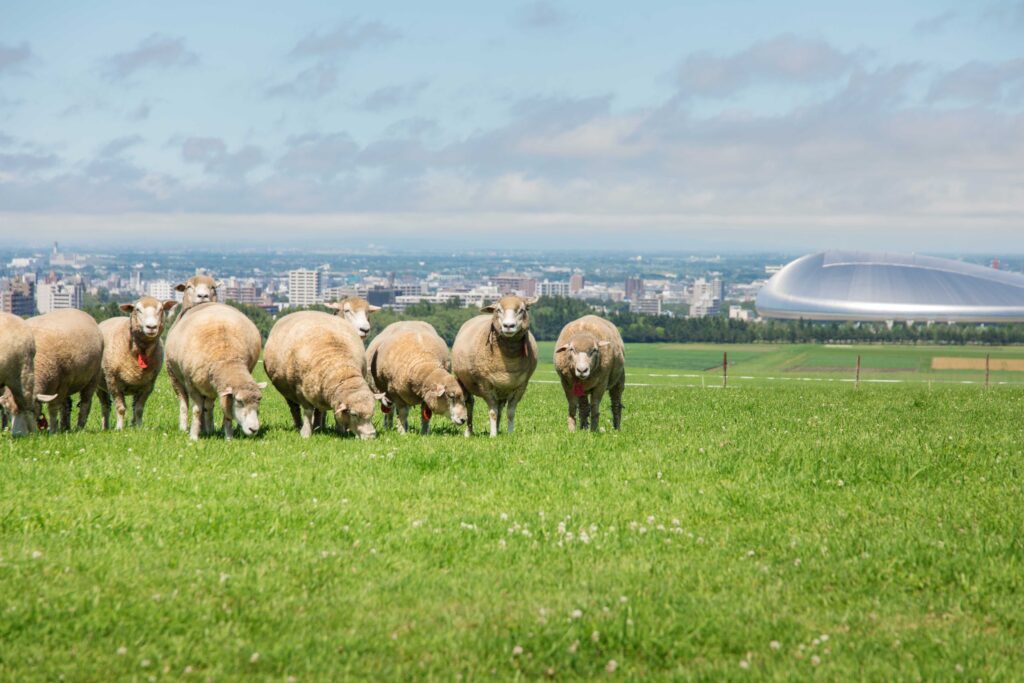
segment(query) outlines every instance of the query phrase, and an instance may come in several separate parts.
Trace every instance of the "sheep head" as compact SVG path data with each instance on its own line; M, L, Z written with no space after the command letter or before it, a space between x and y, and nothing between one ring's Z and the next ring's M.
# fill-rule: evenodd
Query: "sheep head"
M568 354L568 365L576 379L583 380L587 379L595 369L600 366L600 350L609 345L609 341L600 341L591 333L577 333L571 337L568 343L558 346L555 351L556 355L562 353Z
M160 301L151 297L143 297L133 303L124 303L119 306L120 310L130 314L130 328L133 336L140 336L149 341L157 339L163 331L165 313L178 304L173 300Z
M529 330L529 307L536 303L536 298L529 299L512 295L506 295L493 304L481 308L481 313L489 313L493 315L492 328L498 336L508 338L517 338Z
M363 297L353 296L344 299L338 302L326 303L325 306L336 311L336 315L344 317L355 329L361 338L365 338L370 330L369 315L382 309L378 306L370 305Z

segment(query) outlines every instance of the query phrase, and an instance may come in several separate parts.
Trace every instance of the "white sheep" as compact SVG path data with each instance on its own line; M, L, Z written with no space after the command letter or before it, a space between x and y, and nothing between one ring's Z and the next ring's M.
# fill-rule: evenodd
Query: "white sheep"
M103 336L96 322L90 315L75 309L61 309L46 314L33 317L25 321L31 330L34 339L36 352L34 362L35 394L55 395L48 405L50 433L70 430L71 396L80 394L77 426L81 429L86 425L91 408L92 400L100 379L103 350ZM37 404L37 417L41 419L41 407Z
M372 419L376 399L384 396L375 396L366 383L366 360L362 343L352 326L340 317L316 311L301 311L284 316L276 322L269 335L264 354L264 366L270 380L287 401L296 427L300 428L302 438L308 438L313 433L313 411L333 411L337 424L364 439L373 438L376 434Z
M337 315L342 317L350 323L356 331L361 339L365 339L371 328L368 315L382 310L379 306L371 305L362 297L352 296L339 301L323 304L328 308L335 310Z
M176 285L175 290L184 294L176 315L172 323L172 327L180 320L188 310L199 304L204 303L218 302L218 295L217 290L222 286L222 282L215 280L211 275L194 275L182 283ZM179 428L183 431L187 430L188 410L188 399L185 389L178 382L172 373L168 372L171 387L179 401Z
M54 394L35 396L35 362L36 348L32 331L24 320L17 316L4 312L0 312L0 412L3 416L2 428L6 429L9 418L13 436L20 436L36 430L36 401L48 402L55 398Z
M457 426L466 423L467 415L464 393L458 381L451 373L451 363L447 345L430 324L420 321L394 322L384 329L370 344L367 350L369 378L373 389L386 395L385 428L390 427L392 410L398 415L398 431L404 435L407 431L409 406L421 405L421 434L429 434L429 422L433 414L447 415Z
M606 390L610 393L614 427L617 431L621 426L622 396L625 384L624 345L618 330L611 322L594 315L587 315L567 324L559 335L554 353L554 364L568 403L568 428L571 433L576 430L576 415L579 408L582 429L590 426L591 431L598 432L599 406Z
M255 325L237 309L222 303L204 303L193 306L186 315L180 316L167 335L165 350L169 375L175 378L193 404L190 438L197 440L200 434L213 432L213 405L219 400L223 414L223 434L229 440L233 435L232 420L237 421L244 434L251 435L259 430L259 407L265 382L256 383L251 373L258 361L261 349L261 336Z
M536 341L529 329L529 308L537 300L508 295L493 304L480 309L485 314L469 319L461 328L452 347L452 368L464 389L467 411L466 437L473 434L474 395L482 397L488 405L490 420L490 435L495 438L499 430L502 409L507 406L508 432L513 433L516 409L527 388L538 362Z
M123 430L126 410L125 395L134 396L132 426L141 426L146 402L152 391L164 359L163 345L160 339L164 326L165 313L178 304L173 300L162 301L149 297L143 297L133 303L120 304L120 310L130 313L129 317L115 317L101 322L99 326L104 338L104 347L101 379L98 392L102 413L102 429L108 429L111 403L115 405L117 430Z

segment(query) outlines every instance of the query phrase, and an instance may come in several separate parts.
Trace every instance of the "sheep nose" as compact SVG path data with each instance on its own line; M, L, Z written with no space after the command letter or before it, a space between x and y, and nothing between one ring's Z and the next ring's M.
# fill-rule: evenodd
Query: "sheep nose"
M515 323L502 323L502 329L505 331L514 331L515 327Z
M577 368L577 375L581 378L586 378L589 374L590 371L589 368Z
M158 329L156 325L145 325L143 330L147 333L145 334L151 335L156 333Z
M367 335L369 331L369 327L365 327L361 327L359 330L361 336L363 336Z

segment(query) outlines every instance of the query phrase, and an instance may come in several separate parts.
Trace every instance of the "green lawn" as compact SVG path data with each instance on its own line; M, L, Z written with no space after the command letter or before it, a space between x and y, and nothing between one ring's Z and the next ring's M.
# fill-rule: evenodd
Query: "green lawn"
M1024 484L1024 387L810 384L737 383L725 391L665 383L626 388L623 432L566 434L562 392L556 384L534 383L520 409L517 435L465 440L442 418L430 437L388 435L369 443L319 434L305 442L292 430L283 399L267 390L260 437L190 442L175 429L177 410L163 375L141 431L98 433L98 407L87 432L0 442L0 680L185 680L498 679L521 677L658 679L1013 680L1024 670ZM758 347L737 348L737 371L763 357ZM630 347L630 359L662 351Z

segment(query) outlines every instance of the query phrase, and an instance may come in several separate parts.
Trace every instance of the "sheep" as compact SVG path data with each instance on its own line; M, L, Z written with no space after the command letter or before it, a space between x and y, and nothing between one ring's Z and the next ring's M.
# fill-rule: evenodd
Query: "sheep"
M34 431L36 427L36 399L46 403L56 397L52 395L35 396L35 377L34 369L36 350L33 333L24 320L17 316L4 312L0 312L0 411L3 417L1 430L6 428L9 420L13 436L20 436Z
M70 430L71 395L80 395L77 428L85 428L91 408L92 400L100 380L104 342L102 334L95 320L88 314L76 309L62 309L30 318L26 322L33 335L36 352L34 361L35 393L55 396L47 405L49 416L49 432ZM41 419L41 408L37 403L36 413ZM60 415L59 424L57 420L58 410Z
M198 304L218 301L217 289L222 286L222 281L215 281L211 275L196 275L176 285L175 290L184 294L180 307L172 325L176 324L184 315L187 311ZM179 428L182 432L187 430L188 410L188 399L185 389L178 382L172 373L168 372L168 377L173 390L179 402Z
M475 395L482 397L489 407L490 436L497 437L502 410L507 404L508 432L513 433L516 408L526 391L529 380L537 366L537 344L529 328L529 307L537 301L509 295L480 310L485 314L469 319L459 330L452 348L452 364L454 373L463 387L467 411L466 437L472 436Z
M314 410L334 412L336 423L363 439L374 438L376 433L372 420L375 400L384 396L375 396L366 383L365 354L361 341L351 325L340 317L317 311L300 311L285 316L276 322L269 335L264 354L264 365L270 380L287 401L295 424L304 439L312 435Z
M610 393L613 417L613 426L617 431L621 426L622 396L625 384L624 345L618 330L611 322L594 315L587 315L569 323L563 328L557 340L553 361L568 403L568 430L573 433L576 429L576 415L579 408L582 428L598 431L599 405L606 390Z
M421 434L429 434L429 422L433 414L448 415L457 426L467 422L464 393L458 381L451 373L451 364L447 345L430 324L420 321L406 321L390 324L371 342L367 350L369 379L373 390L385 393L385 428L390 426L393 409L398 415L398 432L405 434L408 429L408 412L411 405L422 404Z
M326 303L325 306L336 311L336 315L343 317L352 324L361 339L365 339L371 328L368 315L380 311L381 307L370 305L363 297L353 296L331 303Z
M232 439L234 431L232 420L237 421L244 435L252 435L259 430L259 407L265 382L256 382L251 373L259 359L261 348L261 336L255 325L242 312L225 304L211 302L196 305L177 320L168 333L165 348L169 375L174 377L192 402L190 438L196 441L201 433L213 433L213 405L219 399L223 415L223 433L226 439Z
M102 373L98 394L102 411L102 428L108 430L111 402L115 403L116 415L116 430L124 429L124 418L126 410L125 395L134 395L132 425L141 426L146 401L151 393L163 362L163 345L160 339L164 326L165 314L178 304L173 300L160 301L150 297L142 297L137 302L121 304L119 309L130 314L129 317L115 317L101 322L99 326L104 338L104 349L102 363Z

